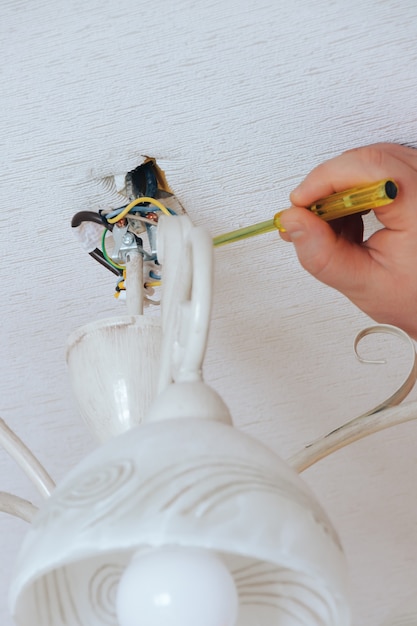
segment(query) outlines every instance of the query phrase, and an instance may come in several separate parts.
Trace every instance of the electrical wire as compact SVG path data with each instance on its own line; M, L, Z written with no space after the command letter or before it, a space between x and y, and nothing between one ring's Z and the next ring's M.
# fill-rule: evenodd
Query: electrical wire
M143 223L156 226L157 224L158 223L154 220L144 217L139 214L134 214L133 219L143 222Z
M92 258L98 262L104 267L110 271L117 276L121 276L122 272L122 270L116 268L107 261L104 256L102 252L102 251L97 248L96 247L93 251L89 252L89 254Z
M156 221L148 218L144 216L139 212L134 214L132 209L132 219L143 222L143 223L151 225L156 225L157 223ZM114 217L119 216L122 210L124 210L125 209L121 208L106 215L106 219L110 219Z
M129 205L124 205L116 209L112 210L108 209L104 209L100 211L100 215L102 215L105 220L109 220L108 219L120 214L122 210L123 210Z
M117 264L109 257L107 251L106 252L105 239L108 231L106 228L103 232L101 240L102 248L102 252L105 259L110 265L119 270L124 270L125 268L126 267Z
M91 211L80 211L73 216L71 222L71 226L74 228L78 227L84 222L91 222L99 224L107 227L105 218L98 213ZM112 230L112 226L108 229Z
M166 215L170 216L177 214L172 210L168 208L149 194L148 195L138 198L121 208L110 212L101 211L98 213L91 211L81 211L75 214L71 221L71 227L76 228L85 222L90 222L98 224L105 227L101 239L101 245L102 249L96 248L88 253L91 257L117 276L121 275L125 267L113 261L107 253L105 239L108 231L112 231L115 223L118 222L139 205L150 204L158 208ZM157 222L144 216L139 208L137 208L133 217L137 220L149 226L156 226ZM160 278L157 274L150 272L150 278L155 279L149 283L145 283L145 287L158 287L161 283ZM142 252L146 258L147 253L141 248ZM150 303L157 304L156 302L150 300ZM141 211L145 211L144 207Z
M106 219L109 224L113 224L117 222L124 217L135 207L141 204L151 204L155 206L161 210L165 215L171 216L170 212L162 203L155 199L150 197L145 196L136 199L129 204L115 217Z

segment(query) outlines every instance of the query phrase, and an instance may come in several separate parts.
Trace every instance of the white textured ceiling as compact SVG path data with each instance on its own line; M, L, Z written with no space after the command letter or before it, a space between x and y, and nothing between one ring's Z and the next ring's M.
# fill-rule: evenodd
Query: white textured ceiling
M288 192L318 162L348 148L382 140L416 144L417 118L417 5L414 0L275 0L147 0L2 0L0 21L1 95L0 123L1 151L0 183L1 315L0 414L34 450L57 480L95 445L78 418L68 384L64 355L65 339L73 329L94 319L118 314L122 305L113 299L114 278L83 253L70 230L71 215L82 208L97 209L115 201L100 179L135 167L145 155L155 156L192 219L216 233L268 217L287 204ZM300 269L290 246L273 234L216 251L217 269L216 300L205 376L226 399L238 426L258 437L286 458L309 440L376 404L399 383L409 364L398 354L384 369L357 364L350 349L355 334L370 321L335 292L318 284ZM415 457L417 425L409 424L364 440L322 462L304 475L338 527L352 572L352 599L356 626L377 625L415 589L417 550L417 497ZM6 603L9 575L25 529L24 523L1 515L0 624L10 626ZM0 449L1 488L40 502L27 480Z

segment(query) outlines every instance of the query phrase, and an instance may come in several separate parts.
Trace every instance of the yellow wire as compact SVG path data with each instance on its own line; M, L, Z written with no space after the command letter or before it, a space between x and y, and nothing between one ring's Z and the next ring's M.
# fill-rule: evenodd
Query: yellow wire
M106 236L108 232L105 228L102 235L102 251L105 258L109 264L118 269L125 270L125 266L122 266L114 262L109 256L106 249L105 240Z
M145 287L156 287L161 285L161 281L154 281L152 282L147 282L145 283Z
M128 214L131 210L133 208L138 205L142 204L149 203L155 206L161 210L165 215L171 216L171 214L168 210L162 203L157 200L153 198L148 197L144 197L138 198L133 201L129 204L116 216L108 219L108 223L113 224L117 222Z

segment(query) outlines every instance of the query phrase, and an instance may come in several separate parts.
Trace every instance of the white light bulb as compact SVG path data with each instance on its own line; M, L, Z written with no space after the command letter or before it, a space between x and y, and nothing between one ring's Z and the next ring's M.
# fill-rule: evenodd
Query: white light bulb
M116 609L120 626L236 626L238 611L238 596L234 581L228 569L220 559L211 552L197 548L166 547L136 554L122 575L117 592Z

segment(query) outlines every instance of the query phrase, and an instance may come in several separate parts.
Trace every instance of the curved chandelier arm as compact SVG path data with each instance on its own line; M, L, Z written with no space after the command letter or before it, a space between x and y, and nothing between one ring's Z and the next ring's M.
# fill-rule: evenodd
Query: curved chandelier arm
M38 509L30 502L15 495L5 492L0 492L0 512L2 512L19 518L29 523L31 523Z
M365 336L375 333L386 333L395 335L406 341L412 357L412 366L405 380L399 388L384 401L369 411L353 419L316 440L291 457L288 462L296 471L300 473L327 456L340 449L358 440L377 432L398 424L417 419L417 401L396 409L390 408L396 406L409 394L417 379L417 356L412 339L403 331L391 325L377 325L365 329L358 334L354 343L355 354L360 361L366 363L385 363L385 360L368 360L361 357L358 352L358 345Z
M212 238L204 228L194 227L188 216L182 215L174 219L162 217L158 224L158 259L163 267L163 280L161 305L162 311L163 339L159 383L160 392L171 382L201 381L201 370L207 344L212 298L213 268L213 249Z
M300 473L307 469L322 459L339 450L359 440L375 433L406 422L417 420L417 400L403 405L399 407L388 408L380 412L354 419L316 441L296 454L287 461L294 470Z
M182 321L182 330L185 337L183 350L176 374L176 382L200 379L202 366L206 349L211 312L213 283L213 245L211 236L204 228L196 227L191 230L189 237L192 254L192 281L189 305L189 312Z
M162 216L158 222L157 239L158 260L163 268L163 280L162 287L161 308L163 335L158 386L159 393L172 382L173 353L175 338L178 333L178 315L177 306L178 302L184 299L191 286L191 267L189 250L184 244L189 231L192 227L191 221L185 216L167 220Z
M15 461L20 467L38 490L43 497L49 497L56 486L54 482L40 462L31 451L14 432L7 425L0 417L0 444Z
M417 356L414 343L408 334L394 326L386 324L382 324L367 328L360 332L355 338L354 347L355 354L360 362L372 364L385 364L387 360L371 360L365 359L359 355L358 348L360 341L365 337L373 333L391 334L400 338L406 342L410 355L411 367L406 378L400 387L390 396L380 404L356 419L373 414L390 407L398 405L410 392L416 383L417 377Z

